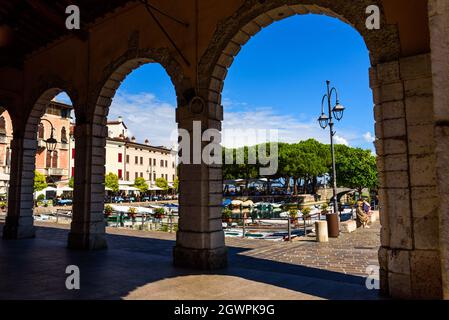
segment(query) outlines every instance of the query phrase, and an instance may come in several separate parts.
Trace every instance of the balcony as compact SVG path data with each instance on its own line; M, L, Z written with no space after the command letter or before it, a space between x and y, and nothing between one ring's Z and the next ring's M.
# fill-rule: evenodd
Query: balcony
M38 139L38 148L45 149L46 147L46 143L44 139Z
M49 176L67 176L68 174L68 170L59 168L47 168L46 171L46 175Z
M0 144L7 144L8 140L7 142L7 136L3 134L0 134Z
M58 143L58 148L61 150L68 150L69 148L69 144L67 143Z

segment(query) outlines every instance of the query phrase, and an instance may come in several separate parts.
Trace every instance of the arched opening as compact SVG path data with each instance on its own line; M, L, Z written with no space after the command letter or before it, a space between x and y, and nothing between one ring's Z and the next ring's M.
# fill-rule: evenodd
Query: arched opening
M58 205L63 192L62 188L64 183L68 183L69 178L69 154L67 146L61 143L60 131L62 126L70 127L72 122L71 115L73 107L67 94L63 94L63 89L53 88L44 92L35 103L25 124L23 136L18 136L9 141L12 152L10 183L8 205L8 215L4 230L4 238L11 239L34 237L34 221L45 220L57 221L54 208ZM71 194L66 196L71 199Z
M232 148L250 147L269 141L278 143L279 167L273 175L261 175L257 165L224 165L225 203L230 203L223 226L225 234L230 237L259 237L271 240L315 240L316 233L315 222L327 220L323 211L333 211L332 164L330 154L329 128L325 131L320 128L317 120L322 112L321 105L323 95L327 93L326 80L330 80L338 90L340 101L346 108L342 121L334 120L336 133L333 137L336 152L338 212L342 223L352 229L357 219L355 204L359 198L368 198L374 214L369 219L378 221L377 176L374 142L374 132L373 98L369 80L370 56L364 41L360 34L346 23L332 17L315 15L301 15L308 12L308 5L276 9L262 14L241 28L224 47L214 67L210 85L210 98L217 97L224 109L224 146ZM378 222L372 223L377 232L366 232L366 239L365 262L357 261L358 253L337 255L337 261L331 265L326 265L327 253L318 253L322 258L303 247L292 249L288 255L272 256L278 261L361 277L365 277L367 268L373 266L378 269L377 257L380 244L380 226ZM330 243L346 239L344 250L352 250L360 246L356 235L364 230L358 230ZM230 141L226 136L229 130L240 130L245 136ZM362 158L358 165L365 164L366 175L347 165L348 161L354 163ZM249 208L233 207L231 201L253 203ZM269 129L275 129L278 133L278 140L269 140ZM259 129L264 131L261 140L255 140ZM234 191L226 192L227 183L233 185ZM333 108L336 102L333 94L331 102ZM333 48L346 48L342 52ZM347 191L351 191L350 195L342 195ZM327 115L327 100L324 111ZM326 15L337 16L324 11ZM316 9L309 13L318 13Z
M168 70L156 61L142 58L128 61L118 66L117 70L112 74L100 94L95 113L101 115L101 126L106 128L106 135L102 144L105 148L104 173L104 193L102 198L105 202L104 212L108 227L132 227L148 230L159 229L172 232L177 226L177 210L173 207L163 207L165 214L157 213L153 202L160 200L177 200L177 163L171 139L176 128L175 114L177 102L177 96L174 87L175 79L167 74ZM174 216L167 220L169 210Z

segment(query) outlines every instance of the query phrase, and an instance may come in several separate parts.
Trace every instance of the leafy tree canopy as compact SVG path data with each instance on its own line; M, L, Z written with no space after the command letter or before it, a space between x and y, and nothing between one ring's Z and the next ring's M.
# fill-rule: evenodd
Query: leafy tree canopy
M105 176L105 185L106 187L111 189L114 192L118 192L119 190L119 179L117 175L113 173L110 173Z

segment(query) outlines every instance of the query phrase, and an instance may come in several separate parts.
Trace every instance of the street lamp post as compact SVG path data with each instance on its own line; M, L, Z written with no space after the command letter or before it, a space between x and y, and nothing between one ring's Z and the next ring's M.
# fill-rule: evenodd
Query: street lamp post
M318 120L319 123L322 129L329 127L330 131L331 152L332 162L332 176L333 198L334 214L338 215L337 185L336 164L335 158L334 137L336 133L334 130L334 118L339 122L343 117L345 108L339 103L338 90L334 87L330 88L330 81L326 81L327 87L327 93L323 96L322 101L322 111L321 115ZM336 98L336 104L332 109L332 94L335 94ZM327 99L328 111L328 115L325 114L324 104Z
M55 151L57 147L57 141L54 137L54 133L55 129L53 125L49 120L45 119L41 119L41 121L45 121L49 123L51 127L51 134L49 139L45 140L47 150L51 152Z

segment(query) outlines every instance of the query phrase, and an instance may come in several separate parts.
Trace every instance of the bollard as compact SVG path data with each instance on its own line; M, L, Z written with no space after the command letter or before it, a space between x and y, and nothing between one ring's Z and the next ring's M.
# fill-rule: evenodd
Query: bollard
M329 242L328 235L327 221L316 221L315 224L316 241L319 242Z

